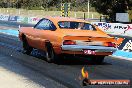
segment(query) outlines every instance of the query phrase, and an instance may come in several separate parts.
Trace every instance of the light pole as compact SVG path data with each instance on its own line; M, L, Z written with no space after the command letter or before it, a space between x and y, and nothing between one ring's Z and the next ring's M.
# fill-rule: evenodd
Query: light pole
M89 19L89 0L88 1L88 15L87 13Z

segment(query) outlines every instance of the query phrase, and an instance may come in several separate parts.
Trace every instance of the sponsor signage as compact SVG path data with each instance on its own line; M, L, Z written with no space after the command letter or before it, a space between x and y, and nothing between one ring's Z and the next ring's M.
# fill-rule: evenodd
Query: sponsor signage
M132 52L132 40L128 39L125 39L122 43L118 48L121 50L129 52Z
M35 17L32 17L28 18L28 23L33 24L39 23L37 22L41 19L36 17Z
M17 20L18 16L9 16L8 22L9 21L13 21L17 22Z
M28 23L28 17L22 17L18 16L17 22L26 23Z
M127 42L123 48L122 50L130 52L132 52L132 40L131 40L127 41Z
M9 15L0 15L0 20L4 21L8 21L9 17Z
M98 22L93 22L91 23L97 26L103 30L105 32L109 34L122 35L131 35L132 33L132 24L128 24L116 23L112 23Z

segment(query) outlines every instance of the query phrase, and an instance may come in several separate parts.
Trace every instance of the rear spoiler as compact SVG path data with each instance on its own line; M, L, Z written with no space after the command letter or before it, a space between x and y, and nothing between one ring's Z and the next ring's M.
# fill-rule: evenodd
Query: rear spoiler
M98 37L84 36L65 36L64 35L63 40L76 40L87 41L91 42L89 41L97 41L108 42L112 42L118 45L121 44L124 39L125 38L121 38L109 37Z
M64 36L63 39L66 40L76 40L89 41L103 41L114 42L115 40L115 38L113 37L98 37L84 36Z

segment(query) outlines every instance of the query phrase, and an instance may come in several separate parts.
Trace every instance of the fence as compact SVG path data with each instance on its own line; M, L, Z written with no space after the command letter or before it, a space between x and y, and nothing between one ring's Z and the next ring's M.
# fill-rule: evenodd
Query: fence
M31 17L35 17L33 16L38 17L42 17L40 18L47 16L61 16L61 11L51 11L37 10L30 10L22 9L8 8L0 8L0 13L6 15L6 14L20 16ZM88 16L87 12L85 12L77 11L79 12L70 11L69 17L82 18L84 17L84 13L85 13L86 16L85 17L88 18ZM100 18L100 14L96 12L90 12L89 15L90 18Z

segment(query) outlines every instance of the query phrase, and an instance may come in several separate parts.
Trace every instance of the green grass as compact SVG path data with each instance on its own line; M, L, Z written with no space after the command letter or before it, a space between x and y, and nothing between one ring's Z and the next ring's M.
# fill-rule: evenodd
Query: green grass
M37 10L28 10L22 9L8 8L0 8L0 13L2 14L6 14L19 16L30 17L40 17L41 18L47 16L61 16L61 11L51 11ZM85 13L86 19L88 17L88 13L86 12L82 12L80 11L81 12L76 12L72 11L71 13L70 11L70 17L83 18L84 17L84 13ZM92 17L95 18L99 18L101 14L100 14L96 12L90 12L89 17L92 18Z

